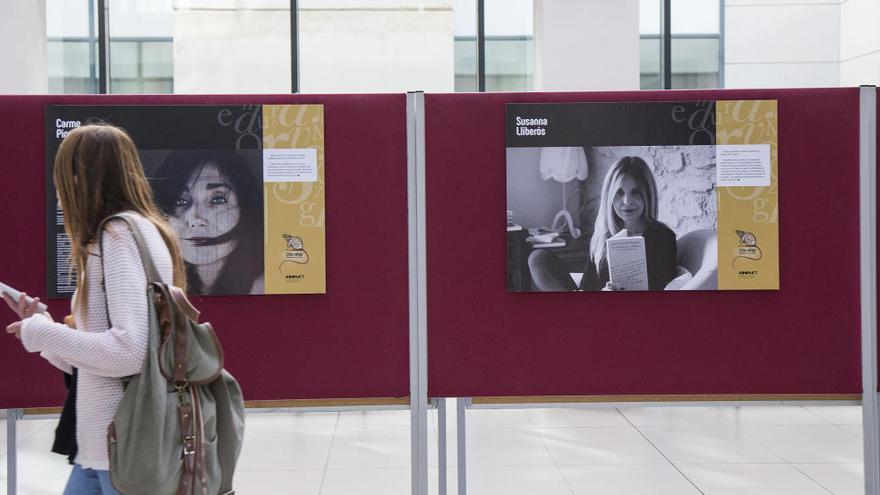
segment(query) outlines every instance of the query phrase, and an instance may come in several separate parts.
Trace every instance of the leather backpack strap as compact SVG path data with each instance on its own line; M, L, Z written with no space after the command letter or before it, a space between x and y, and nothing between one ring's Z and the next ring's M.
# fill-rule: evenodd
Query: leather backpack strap
M187 377L188 367L188 336L187 327L189 323L188 318L192 313L179 307L179 301L174 295L174 288L164 284L159 284L157 288L162 296L162 302L160 306L160 318L163 325L162 340L171 339L173 366L170 377L166 375L175 387L189 387L189 381Z
M98 230L98 240L97 242L100 256L102 272L101 284L104 294L105 311L107 316L108 326L112 328L112 321L109 306L109 299L107 295L105 276L106 278L103 247L103 241L104 231L107 223L115 219L123 220L127 225L132 234L137 246L139 254L143 263L148 287L153 283L162 282L152 257L147 247L141 231L133 219L123 214L114 214L104 219L100 224ZM122 377L123 389L126 389L132 377Z
M98 245L103 265L103 242L104 230L107 223L115 219L119 219L125 222L128 226L136 242L137 246L146 274L148 285L154 283L161 283L162 281L154 262L152 256L147 248L142 232L135 221L127 215L123 214L114 214L104 219L99 226L98 231Z
M196 458L197 448L195 431L196 425L196 419L194 415L193 399L190 391L178 390L178 394L184 394L188 397L181 395L178 405L178 414L181 427L181 439L183 448L181 461L183 467L178 486L177 495L191 495L195 479L196 471Z

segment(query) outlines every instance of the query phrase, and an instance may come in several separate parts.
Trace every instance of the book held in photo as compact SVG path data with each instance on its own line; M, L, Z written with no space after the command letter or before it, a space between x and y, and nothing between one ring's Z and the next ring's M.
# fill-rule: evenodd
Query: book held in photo
M606 240L606 249L609 268L610 282L622 290L629 291L643 291L649 289L645 246L645 239L641 236L628 236L628 230L624 229Z

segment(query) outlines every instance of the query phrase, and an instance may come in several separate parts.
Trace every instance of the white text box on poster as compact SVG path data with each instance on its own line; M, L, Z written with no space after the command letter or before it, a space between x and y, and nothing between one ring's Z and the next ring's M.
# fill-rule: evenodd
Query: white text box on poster
M317 150L313 148L275 148L267 149L263 148L263 182L318 182Z
M716 145L717 177L717 187L756 186L769 186L771 182L771 167L770 144L750 144L746 145Z

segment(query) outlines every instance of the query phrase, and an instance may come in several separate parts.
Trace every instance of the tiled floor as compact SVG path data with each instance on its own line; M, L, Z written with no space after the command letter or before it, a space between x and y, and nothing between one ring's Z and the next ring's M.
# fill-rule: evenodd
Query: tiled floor
M778 406L692 407L468 410L468 492L474 495L629 495L765 495L859 495L863 494L861 408L856 406ZM257 413L248 415L245 444L236 478L238 495L286 494L297 495L404 495L410 493L409 411L373 411L332 413ZM49 453L55 419L27 419L18 423L19 495L61 494L69 468L61 457ZM455 409L449 406L448 485L450 495L457 492ZM431 467L431 494L437 494L437 415L430 411L429 463ZM0 495L6 495L6 423L0 423Z

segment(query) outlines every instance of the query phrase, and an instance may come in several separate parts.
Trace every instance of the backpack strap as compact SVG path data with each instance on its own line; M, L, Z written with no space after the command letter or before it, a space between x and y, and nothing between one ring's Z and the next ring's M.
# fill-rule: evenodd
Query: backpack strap
M103 242L104 230L107 223L115 219L119 219L125 222L128 226L136 242L139 253L146 273L148 285L154 283L160 283L162 282L152 256L147 248L143 235L136 223L132 218L124 214L114 214L104 219L99 226L98 231L98 244L103 266Z

